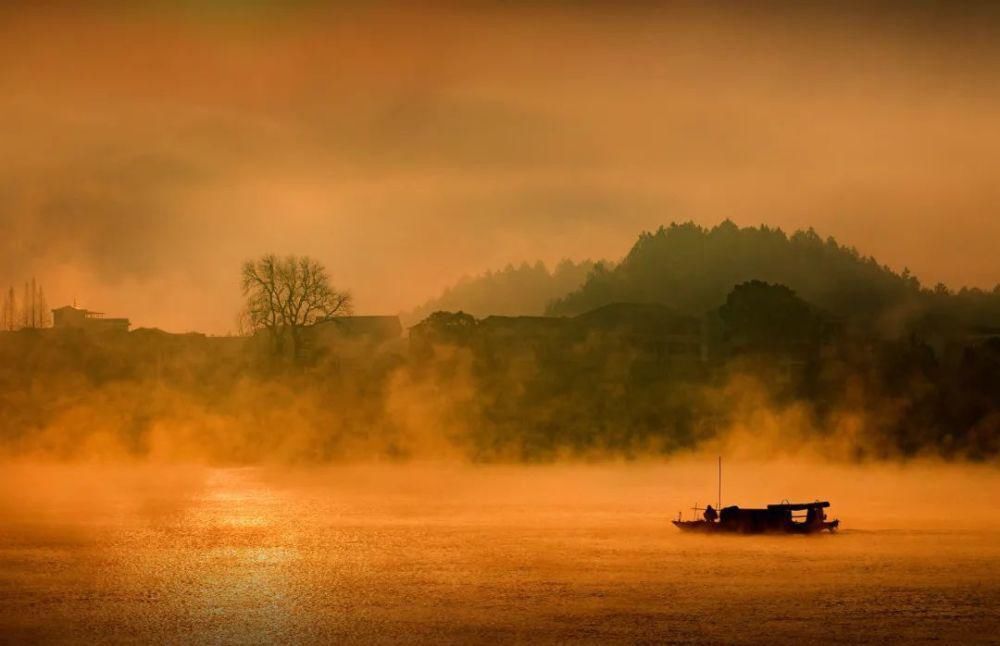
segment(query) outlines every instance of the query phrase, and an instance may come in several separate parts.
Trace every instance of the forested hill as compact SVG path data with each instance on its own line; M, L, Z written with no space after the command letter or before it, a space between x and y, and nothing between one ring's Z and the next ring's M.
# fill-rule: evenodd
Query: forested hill
M519 266L509 265L501 271L489 272L470 278L464 278L444 291L440 296L429 301L404 317L407 323L416 323L436 311L464 311L475 316L500 315L541 315L552 301L580 287L595 264L588 260L577 263L570 260L562 260L551 272L540 260L534 264L523 263Z
M841 245L831 238L823 239L811 229L786 235L782 230L765 226L740 228L728 220L711 229L688 223L662 227L654 233L643 233L624 259L614 267L598 264L581 287L549 305L549 315L575 315L612 302L660 302L696 314L718 307L735 285L753 279L786 285L807 301L844 317L873 319L889 315L914 317L941 314L968 324L1000 325L1000 286L990 292L974 289L951 294L941 284L933 290L925 289L906 269L900 274L851 248Z

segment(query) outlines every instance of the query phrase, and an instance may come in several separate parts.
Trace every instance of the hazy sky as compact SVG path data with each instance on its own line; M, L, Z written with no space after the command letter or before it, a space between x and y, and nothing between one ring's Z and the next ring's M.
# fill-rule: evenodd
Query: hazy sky
M3 3L0 18L0 281L17 283L36 274L54 306L70 302L132 318L135 325L223 332L234 328L240 260L266 252L311 254L326 263L338 285L353 290L359 314L410 309L462 275L525 260L622 256L640 230L677 220L817 228L900 270L907 265L925 282L990 287L1000 281L1000 12L983 3L688 4L551 2L438 4L232 2L126 3Z

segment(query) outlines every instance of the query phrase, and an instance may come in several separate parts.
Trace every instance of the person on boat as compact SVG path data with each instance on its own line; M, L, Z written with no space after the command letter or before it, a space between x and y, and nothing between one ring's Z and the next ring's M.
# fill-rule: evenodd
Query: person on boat
M718 519L718 514L714 508L709 504L706 508L703 515L705 520L708 522L713 523Z
M828 518L821 508L815 507L811 507L807 510L806 521L806 525L809 526L820 525Z

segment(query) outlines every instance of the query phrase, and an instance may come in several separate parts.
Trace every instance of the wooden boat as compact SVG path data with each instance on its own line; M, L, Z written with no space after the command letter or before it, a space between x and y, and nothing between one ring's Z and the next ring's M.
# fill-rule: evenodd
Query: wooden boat
M694 520L686 521L679 519L671 522L683 531L711 533L717 532L750 534L769 533L807 534L825 531L835 531L839 526L839 520L828 521L824 511L831 503L824 501L816 501L808 503L785 503L768 505L765 509L746 509L735 506L724 507L719 513L717 521L703 520ZM792 512L804 512L806 514L797 516Z

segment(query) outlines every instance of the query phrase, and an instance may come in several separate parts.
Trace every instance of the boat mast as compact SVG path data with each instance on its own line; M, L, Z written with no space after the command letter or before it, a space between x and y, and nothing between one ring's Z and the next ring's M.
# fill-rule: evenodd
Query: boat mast
M721 500L722 478L722 468L721 455L718 458L718 488L717 509L721 510Z

